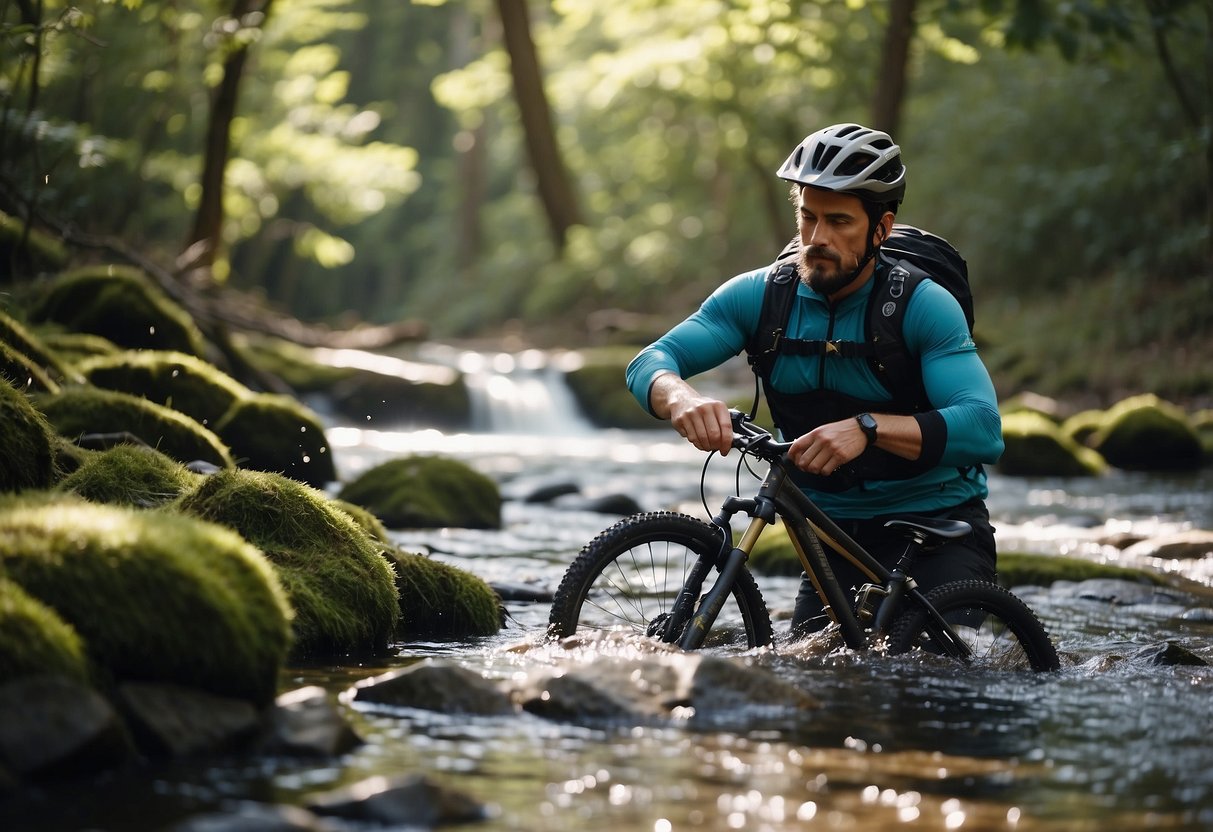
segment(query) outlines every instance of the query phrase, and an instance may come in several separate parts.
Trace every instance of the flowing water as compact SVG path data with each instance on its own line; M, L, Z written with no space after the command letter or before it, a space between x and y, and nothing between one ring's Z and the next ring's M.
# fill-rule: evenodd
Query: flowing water
M904 659L852 654L785 642L752 659L813 694L823 706L803 718L772 722L759 716L708 728L673 722L662 727L585 729L531 716L456 718L428 712L342 705L367 744L335 761L260 760L167 769L74 789L68 801L52 790L29 807L37 828L155 829L189 811L204 811L237 799L300 804L310 795L373 776L424 772L490 806L491 818L468 829L651 832L691 829L975 829L1064 830L1213 829L1213 667L1153 665L1138 654L1165 642L1178 643L1213 665L1213 614L1193 598L1159 594L1130 603L1080 598L1064 587L1019 590L1053 631L1064 666L1057 674L977 674ZM646 509L675 507L705 517L699 494L704 457L668 432L596 431L567 418L541 423L513 411L508 423L461 435L334 425L329 436L343 479L400 454L439 453L461 459L498 480L507 499L501 531L394 532L397 542L500 584L551 592L580 546L616 518L586 509L586 499L625 493ZM1118 474L1099 480L1022 480L992 476L990 504L1003 550L1036 551L1179 572L1213 585L1211 561L1132 563L1097 540L1115 531L1157 536L1190 528L1213 529L1212 472L1183 478ZM338 693L355 680L434 656L501 679L562 658L560 649L543 643L547 602L511 602L508 627L494 637L458 643L404 643L381 663L295 668L284 685L321 684ZM530 385L543 369L500 360L483 362L479 389L505 397ZM734 454L709 466L704 486L713 511L738 477ZM796 580L759 578L778 628L790 613ZM544 506L522 501L526 493L557 483L575 484L580 493ZM545 399L548 416L563 394Z

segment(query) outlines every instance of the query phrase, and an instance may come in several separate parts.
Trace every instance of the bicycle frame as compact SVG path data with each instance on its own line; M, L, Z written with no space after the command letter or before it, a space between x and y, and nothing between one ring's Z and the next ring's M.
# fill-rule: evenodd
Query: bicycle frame
M705 556L694 566L683 589L676 600L666 632L668 641L681 631L680 647L690 650L701 643L725 603L738 571L743 567L763 530L781 517L802 566L831 618L837 623L847 647L857 650L868 648L869 641L845 591L834 574L821 542L859 569L871 581L889 589L895 575L856 542L791 481L786 456L771 458L760 456L770 462L770 469L753 499L728 496L711 522L722 531L721 551L714 564ZM945 652L961 660L970 658L971 650L955 636L945 619L932 607L908 575L901 590L885 599L895 607L906 602L924 607L928 613ZM725 551L732 538L731 517L741 511L752 519L737 546ZM719 565L720 576L692 616L689 612L712 565ZM879 617L890 621L895 609Z

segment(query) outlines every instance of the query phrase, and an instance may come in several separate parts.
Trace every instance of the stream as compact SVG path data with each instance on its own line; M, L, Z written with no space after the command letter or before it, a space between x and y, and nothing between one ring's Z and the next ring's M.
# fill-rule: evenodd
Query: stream
M791 725L757 719L709 729L679 725L590 729L524 715L476 718L341 704L366 744L338 760L245 759L173 766L118 776L62 794L49 791L31 805L32 829L148 830L238 800L301 804L308 796L377 775L425 773L489 806L489 819L453 828L483 830L605 830L616 832L827 829L1208 830L1213 822L1213 613L1192 599L1165 593L1116 601L1084 597L1063 586L1016 589L1050 628L1064 667L1054 674L979 674L898 658L821 650L811 643L780 642L758 660L820 700L821 708ZM511 411L508 422L465 434L334 424L327 434L343 481L400 454L437 453L463 460L498 481L505 499L502 530L393 531L397 543L472 572L492 583L552 592L578 548L617 517L590 510L596 498L627 494L645 509L676 508L704 518L700 487L705 457L668 431L596 431L574 417L553 419ZM990 478L990 507L1002 550L1057 554L1172 571L1213 586L1213 560L1133 563L1098 539L1119 532L1156 536L1192 528L1213 530L1213 470L1183 477L1120 473L1092 480ZM547 602L509 602L509 621L499 635L470 641L396 644L393 655L377 663L290 668L282 688L319 684L338 694L354 681L427 658L441 658L498 679L556 659L559 648L543 643ZM481 387L507 399L552 389L539 366L522 382L513 363ZM778 633L785 631L798 581L758 576ZM735 454L710 464L703 485L712 511L736 483ZM1167 641L1181 645L1208 665L1157 665L1142 657ZM523 499L543 485L574 484L578 493L543 505Z

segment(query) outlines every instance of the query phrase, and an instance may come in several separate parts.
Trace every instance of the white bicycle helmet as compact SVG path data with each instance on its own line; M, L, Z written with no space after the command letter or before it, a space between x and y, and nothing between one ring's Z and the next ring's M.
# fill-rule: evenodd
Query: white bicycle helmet
M901 163L900 150L888 134L852 123L845 123L826 127L807 136L784 162L776 175L785 180L830 191L852 194L868 202L883 203L901 203L905 192L905 166Z

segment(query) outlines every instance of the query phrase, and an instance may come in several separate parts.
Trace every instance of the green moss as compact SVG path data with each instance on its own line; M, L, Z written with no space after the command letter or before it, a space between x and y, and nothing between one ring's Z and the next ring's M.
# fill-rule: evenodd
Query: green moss
M455 637L493 634L499 631L503 618L503 608L500 598L483 580L463 570L416 554L396 553L393 558L397 569L401 612L401 634L406 637L429 636Z
M1088 409L1075 414L1066 419L1061 426L1062 433L1068 436L1080 445L1089 446L1090 437L1097 431L1104 421L1105 417L1104 411L1095 409Z
M235 401L253 395L249 389L211 365L191 355L168 351L141 350L124 352L84 360L78 366L78 371L93 385L142 397L185 414L204 425L213 425L224 415Z
M180 515L90 504L73 498L0 504L0 562L9 579L56 612L78 632L93 666L110 681L136 680L170 682L263 703L271 702L290 641L290 608L271 567L254 547L229 530Z
M36 228L26 229L24 221L0 211L0 262L15 265L18 273L35 274L44 271L62 268L68 260L68 251L60 240Z
M275 567L296 612L294 628L297 655L342 652L383 653L400 614L393 570L369 535L323 493L288 478L272 473L237 470L221 472L207 477L194 492L183 495L175 505L180 511L233 528L264 552Z
M235 400L215 424L215 431L228 446L242 468L279 473L310 485L322 487L336 478L335 466L320 420L316 414L295 400L284 395L254 394Z
M499 489L494 481L459 461L433 456L414 456L389 461L367 471L345 486L339 494L340 498L367 508L391 528L435 528L440 527L501 528L501 499Z
M59 392L59 386L46 371L21 352L0 341L0 379L23 392Z
M1081 446L1062 431L1056 423L1039 413L1028 411L1020 411L1004 415L1002 422L1005 450L997 465L999 472L1009 476L1094 476L1107 469L1101 458L1091 450Z
M30 596L16 584L0 576L0 679L7 681L31 675L52 674L60 675L86 682L89 676L87 664L80 638L76 631L49 607Z
M40 395L35 397L35 403L59 435L75 440L83 434L129 432L150 446L181 462L201 460L223 467L233 467L232 457L227 448L215 434L184 414L132 395L90 387L66 387L57 395Z
M1190 470L1199 467L1203 461L1203 449L1198 436L1181 409L1150 393L1123 400L1108 410L1103 424L1090 438L1090 444L1112 465L1120 469L1145 471Z
M340 368L316 362L308 348L277 338L249 334L233 335L233 341L250 364L281 379L294 390L305 393L326 391L339 382L351 377L354 372L351 368Z
M362 507L341 499L333 499L332 502L334 506L348 514L372 539L389 546L394 545L387 529L380 519L371 512Z
M1008 587L1027 585L1049 586L1058 581L1081 581L1096 578L1118 579L1163 585L1162 577L1143 570L1096 563L1091 561L1061 556L1019 553L999 553L998 558L998 581Z
M117 354L123 350L104 337L83 333L59 332L45 332L41 337L44 344L67 363L74 363L93 357Z
M128 445L121 445L102 452L90 454L75 471L63 479L56 488L61 491L73 493L92 502L126 505L142 508L154 507L171 501L200 485L201 476L190 471L183 465L152 449Z
M0 492L11 492L48 487L55 480L56 468L51 446L51 432L45 420L39 415L25 395L4 382L0 380Z
M613 427L629 429L651 429L661 424L638 405L626 386L625 377L626 361L599 363L587 361L582 367L566 373L567 382L582 410L593 423L601 427Z
M31 310L30 319L41 322L55 322L72 331L99 335L120 346L136 349L171 350L202 356L205 351L202 335L187 313L140 271L125 266L99 265L64 273L51 283Z
M47 376L56 381L79 381L79 377L60 356L39 337L14 318L0 310L0 342L6 343L10 348L24 356Z

